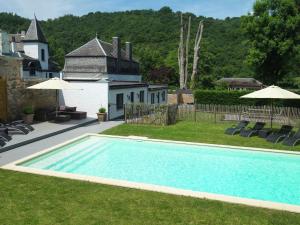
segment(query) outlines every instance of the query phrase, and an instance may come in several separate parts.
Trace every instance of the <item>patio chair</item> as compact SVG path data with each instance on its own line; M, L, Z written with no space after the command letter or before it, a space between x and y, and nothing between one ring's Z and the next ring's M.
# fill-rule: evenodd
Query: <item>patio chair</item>
M227 129L226 128L225 134L232 135L234 135L238 133L249 124L249 121L241 121L235 126L231 127Z
M28 134L29 132L30 131L22 126L18 125L6 124L0 123L0 128L6 128L8 129L8 133L10 134L14 133L15 135L15 133L24 134Z
M274 132L269 135L266 139L268 142L277 143L285 138L289 137L290 133L291 134L293 127L288 125L283 125L278 132Z
M262 129L258 131L258 136L261 138L266 138L274 131L272 129L268 128L264 129Z
M289 146L293 146L297 145L297 144L300 140L300 128L293 136L285 138L282 143L283 144Z
M12 140L11 136L9 135L8 130L7 128L0 128L0 140L2 140L6 142L10 141L11 140Z
M5 146L6 144L6 142L0 139L0 146L1 148Z
M260 130L264 128L265 124L264 122L256 122L253 128L246 129L242 129L240 133L240 136L245 137L250 137L254 135L257 135Z
M17 120L10 123L12 125L21 126L29 130L29 131L33 131L34 129L31 125L27 124L22 120Z

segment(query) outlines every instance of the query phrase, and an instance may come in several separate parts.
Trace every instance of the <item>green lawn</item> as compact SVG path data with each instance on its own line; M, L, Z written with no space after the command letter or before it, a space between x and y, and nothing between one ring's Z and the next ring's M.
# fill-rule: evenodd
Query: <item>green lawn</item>
M277 225L293 225L300 224L300 214L296 214L285 212L244 206L200 199L176 196L159 193L136 190L96 184L57 178L20 173L2 170L0 170L0 224L7 225L13 224L16 225L26 224L30 225L41 224L53 225L60 224L84 225L95 224L126 224L130 225L135 224L184 224L239 225L264 225L268 224Z
M217 144L240 146L250 147L265 148L285 150L300 151L300 145L295 147L291 147L285 146L279 143L277 144L272 144L261 138L255 137L247 138L241 137L238 135L233 136L229 136L224 134L225 129L229 127L235 123L224 122L220 123L205 122L205 121L196 123L192 122L184 122L178 122L177 124L163 127L163 126L140 125L124 124L119 126L111 129L104 132L104 134L115 135L127 136L129 135L144 136L157 139L178 140L182 141L195 142Z

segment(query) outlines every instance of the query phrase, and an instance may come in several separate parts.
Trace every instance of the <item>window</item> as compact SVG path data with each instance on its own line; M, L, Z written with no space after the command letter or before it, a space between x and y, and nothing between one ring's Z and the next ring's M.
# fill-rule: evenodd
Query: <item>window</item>
M44 61L45 61L45 50L43 49L41 49L41 60Z
M35 68L30 68L29 71L29 75L32 76L36 76L36 73Z
M131 103L134 103L134 92L131 92L130 95L130 99Z
M140 91L140 103L144 103L144 91Z
M155 102L155 93L151 93L151 104L154 104Z
M164 90L162 93L162 101L165 101L166 99L166 92Z
M122 110L124 106L124 102L123 104L124 100L123 99L124 95L122 94L117 94L116 97L116 106L117 110Z
M160 103L160 92L158 92L157 95L157 103Z

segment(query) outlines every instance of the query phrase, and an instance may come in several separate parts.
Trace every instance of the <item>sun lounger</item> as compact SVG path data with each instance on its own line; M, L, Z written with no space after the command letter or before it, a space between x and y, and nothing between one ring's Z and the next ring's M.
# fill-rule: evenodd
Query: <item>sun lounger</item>
M0 140L2 140L6 142L10 141L12 139L8 132L8 129L6 128L0 128Z
M16 120L18 121L14 121L10 123L12 125L21 126L29 130L29 131L33 131L35 129L30 125L23 122L25 121L21 120Z
M265 123L263 122L256 122L256 123L253 128L246 129L242 129L240 133L240 136L245 137L250 137L254 135L257 135L260 130L263 129L264 125L265 127Z
M0 147L4 147L6 144L6 142L0 139Z
M262 129L258 132L258 136L262 138L266 138L273 132L272 129L268 128L264 129Z
M292 131L293 127L288 125L283 125L278 132L274 132L269 135L266 139L268 141L273 143L277 143L290 135Z
M240 121L236 126L226 129L225 134L232 135L239 133L239 132L249 124L249 121Z
M17 134L15 133L22 134L28 134L29 132L30 131L22 126L9 124L0 124L0 128L6 128L8 129L8 133L11 134Z
M293 146L297 145L297 144L300 140L300 128L293 136L285 138L282 143L285 145L289 146Z

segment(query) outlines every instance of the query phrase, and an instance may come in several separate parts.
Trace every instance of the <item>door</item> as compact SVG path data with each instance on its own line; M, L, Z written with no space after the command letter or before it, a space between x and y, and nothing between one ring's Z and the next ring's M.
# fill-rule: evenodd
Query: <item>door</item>
M4 79L0 77L0 122L1 120L6 121L7 119L7 100L6 87L6 83L5 79Z

